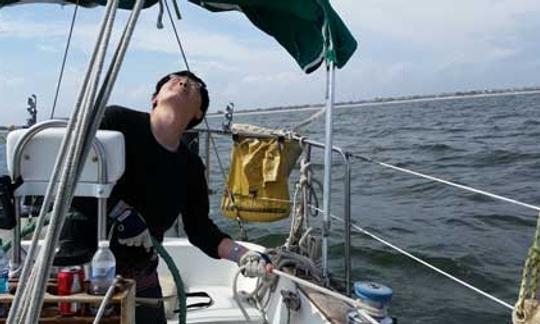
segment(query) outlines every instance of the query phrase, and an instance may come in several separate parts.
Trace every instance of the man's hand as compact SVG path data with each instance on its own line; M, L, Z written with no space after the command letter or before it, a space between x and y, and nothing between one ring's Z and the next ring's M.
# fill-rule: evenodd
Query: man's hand
M133 208L122 201L120 201L113 209L109 215L110 217L115 219L117 223L116 228L118 241L120 244L132 247L144 247L148 253L152 247L152 240L146 224L141 215Z
M240 259L238 263L239 266L244 268L242 273L248 277L256 277L265 275L267 273L271 273L273 269L273 266L270 259L266 254L259 252L250 250L245 253Z

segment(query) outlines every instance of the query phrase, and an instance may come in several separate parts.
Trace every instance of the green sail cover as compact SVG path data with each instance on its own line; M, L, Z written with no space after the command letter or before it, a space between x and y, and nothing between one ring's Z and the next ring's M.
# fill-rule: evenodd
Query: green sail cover
M357 43L343 22L331 6L327 0L213 0L209 1L199 0L188 0L213 12L236 10L242 11L254 25L277 40L296 61L305 72L309 73L317 69L326 57L334 61L337 67L341 68L345 65L356 49ZM328 45L331 40L334 50L324 53L325 44Z
M243 12L251 22L261 30L273 37L283 46L305 72L309 73L317 69L326 58L333 61L338 68L343 67L356 50L357 43L343 22L331 6L327 0L213 0L209 1L199 0L188 0L193 3L214 12L237 10ZM5 5L35 2L71 3L76 3L77 0L0 0L0 8ZM107 0L79 0L80 5L88 7L99 5L106 5ZM136 0L120 0L119 7L125 9L131 9ZM144 6L146 8L156 4L159 0L146 0ZM325 52L325 48L334 48L330 50ZM330 43L334 47L329 47Z

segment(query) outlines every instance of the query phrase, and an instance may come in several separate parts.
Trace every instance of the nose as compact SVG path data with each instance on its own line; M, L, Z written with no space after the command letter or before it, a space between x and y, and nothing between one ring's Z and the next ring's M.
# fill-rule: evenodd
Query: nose
M179 83L179 85L187 88L188 86L188 82L185 80L181 80L180 78Z

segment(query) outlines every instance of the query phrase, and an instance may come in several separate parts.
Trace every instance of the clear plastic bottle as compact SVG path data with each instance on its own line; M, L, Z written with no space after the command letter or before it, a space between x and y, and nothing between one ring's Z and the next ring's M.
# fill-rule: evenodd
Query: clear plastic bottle
M104 295L114 280L115 276L116 261L114 255L110 249L108 241L100 241L98 247L99 247L92 259L91 266L91 274L90 278L91 284L91 293L97 295Z

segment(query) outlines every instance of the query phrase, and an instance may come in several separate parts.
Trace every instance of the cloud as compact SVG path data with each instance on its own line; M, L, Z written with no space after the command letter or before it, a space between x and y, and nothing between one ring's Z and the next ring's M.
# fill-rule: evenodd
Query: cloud
M352 100L380 96L451 91L457 88L477 88L540 83L540 37L540 2L536 0L458 0L447 2L420 0L405 2L398 0L377 1L340 0L331 2L359 42L359 49L346 67L337 74L337 100ZM237 109L320 102L324 94L324 70L305 76L294 61L272 38L258 31L239 13L211 14L189 3L181 8L184 19L177 24L191 67L206 80L212 95L211 106L214 110L221 109L228 101L235 101ZM58 67L51 64L58 62L64 47L72 11L42 6L23 6L25 10L5 7L0 13L0 47L9 49L0 55L8 64L0 64L0 97L15 98L11 90L28 81L27 88L48 94ZM143 11L113 95L114 102L145 108L155 80L172 69L183 68L177 44L166 17L164 30L155 29L157 7ZM86 62L93 48L102 9L80 10L74 37L61 99L63 109L71 109ZM119 37L119 26L126 20L128 12L120 11L114 39ZM35 51L40 51L43 71L36 74ZM47 107L48 96L42 95L41 103ZM26 75L33 75L39 81L26 80ZM52 77L49 83L45 76Z
M5 75L1 75L0 73L0 84L3 86L1 87L12 88L22 85L25 81L25 79L21 77L13 77Z
M65 28L55 21L45 22L35 21L22 18L15 18L10 15L0 15L0 38L7 38L30 39L42 38L46 37L50 39L51 38L66 36Z

